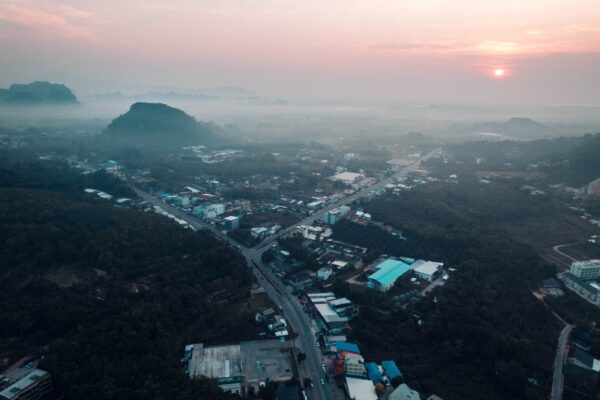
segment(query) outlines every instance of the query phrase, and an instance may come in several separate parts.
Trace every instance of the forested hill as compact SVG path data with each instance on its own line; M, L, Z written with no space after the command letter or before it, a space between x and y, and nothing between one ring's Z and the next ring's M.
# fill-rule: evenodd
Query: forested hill
M589 134L579 137L565 137L553 139L544 139L525 142L515 141L492 142L488 141L467 142L446 147L458 162L473 163L478 159L481 167L493 169L498 168L524 169L533 164L537 166L540 171L547 173L549 178L552 183L564 182L570 185L578 187L586 184L600 176L600 133L596 134Z
M0 89L0 104L11 105L25 105L29 106L34 105L72 105L79 104L77 98L69 88L63 84L58 84L42 81L38 81L28 84L13 84L7 89Z
M133 104L127 112L113 120L102 134L101 138L106 140L133 145L163 145L174 146L198 144L205 144L214 139L218 129L216 125L199 122L194 118L181 110L161 103L149 103L139 102Z
M52 373L55 385L65 399L198 399L215 400L231 398L210 381L192 381L187 378L179 361L185 343L234 341L251 338L256 330L252 315L236 305L246 302L252 278L242 257L207 234L185 230L167 218L139 211L116 208L111 203L83 193L83 178L57 164L36 162L12 164L3 160L0 164L0 332L0 368L26 356L45 356L41 366Z

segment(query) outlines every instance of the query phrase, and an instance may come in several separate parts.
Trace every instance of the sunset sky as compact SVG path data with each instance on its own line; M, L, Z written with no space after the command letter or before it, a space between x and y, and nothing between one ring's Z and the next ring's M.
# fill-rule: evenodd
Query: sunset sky
M64 82L82 94L120 90L126 92L175 89L189 91L218 86L242 86L261 95L281 96L430 101L542 103L563 104L600 104L600 0L416 0L412 1L340 0L200 0L130 1L102 0L29 1L1 0L0 5L0 85L37 80ZM503 74L493 73L497 69L505 70Z

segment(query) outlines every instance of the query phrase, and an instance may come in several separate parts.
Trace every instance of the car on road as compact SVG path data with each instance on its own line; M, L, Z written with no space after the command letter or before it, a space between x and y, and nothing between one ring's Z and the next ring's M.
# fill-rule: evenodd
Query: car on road
M321 378L320 381L323 386L325 383L323 378Z

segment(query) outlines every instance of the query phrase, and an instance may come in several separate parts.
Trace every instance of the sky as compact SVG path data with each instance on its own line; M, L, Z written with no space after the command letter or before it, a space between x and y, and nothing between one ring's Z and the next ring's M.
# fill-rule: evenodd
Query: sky
M119 91L133 93L154 90L176 90L198 92L206 88L224 86L243 87L259 95L292 98L357 99L361 100L536 104L600 104L600 1L596 0L355 0L129 0L0 0L0 87L13 83L46 80L65 83L81 95Z

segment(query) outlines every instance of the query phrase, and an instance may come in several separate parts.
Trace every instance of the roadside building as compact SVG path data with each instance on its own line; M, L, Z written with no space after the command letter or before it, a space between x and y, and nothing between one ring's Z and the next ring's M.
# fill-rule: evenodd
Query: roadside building
M201 376L216 379L219 386L222 390L238 394L242 393L242 385L244 374L242 367L242 363L241 348L239 344L232 345L205 347L202 343L197 344L191 344L186 346L183 361L187 363L187 373L191 379Z
M328 224L332 225L337 223L338 221L342 219L343 214L342 214L341 210L340 210L336 208L327 212L323 217L323 221L327 224Z
M238 229L240 224L240 217L238 216L229 216L224 218L224 226L226 230L231 231Z
M38 369L33 369L23 377L1 391L0 392L0 400L37 400L42 398L52 392L53 388L51 376L48 372Z
M409 265L401 261L389 258L374 267L376 272L368 276L368 287L384 292L388 291L394 285L397 280L409 272L411 268Z
M412 389L406 384L401 384L389 395L388 400L421 400L420 395L418 392Z
M336 350L338 354L343 352L350 353L360 354L360 350L357 344L352 343L348 342L336 342L335 347L336 345Z
M298 290L305 290L311 286L313 282L313 277L308 270L302 270L288 276L287 279L290 284Z
M570 272L574 275L580 278L587 280L592 280L596 279L600 277L600 260L594 259L595 260L579 261L573 262L571 265Z
M363 357L360 354L345 352L339 356L343 359L344 363L344 371L346 376L358 378L367 378L368 376Z
M269 230L265 227L254 227L249 231L251 231L251 235L254 239L258 239L261 240L265 238Z
M330 292L325 293L309 293L307 297L310 306L315 314L317 323L321 329L331 335L340 334L345 334L348 329L348 322L352 316L356 315L357 310L348 299L340 299L338 303L334 294Z
M345 384L348 395L350 399L357 400L377 400L378 398L376 393L375 388L370 380L350 377L345 377Z

